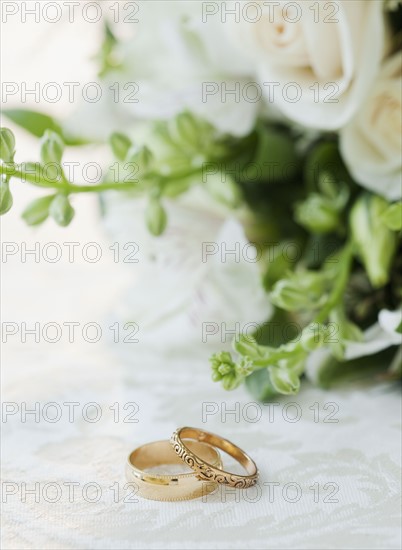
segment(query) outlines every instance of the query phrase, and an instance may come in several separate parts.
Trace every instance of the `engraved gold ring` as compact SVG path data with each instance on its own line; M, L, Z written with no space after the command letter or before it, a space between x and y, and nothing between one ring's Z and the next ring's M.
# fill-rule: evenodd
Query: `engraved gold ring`
M170 439L174 450L183 462L189 466L197 475L198 479L211 482L212 486L216 483L227 485L237 488L242 489L250 487L256 484L258 477L258 470L254 461L241 449L229 441L214 434L196 428L184 427L175 431ZM190 447L189 443L185 440L195 441L201 443L207 443L227 453L240 463L246 471L248 475L241 475L224 471L220 465L213 464L198 454L197 450Z

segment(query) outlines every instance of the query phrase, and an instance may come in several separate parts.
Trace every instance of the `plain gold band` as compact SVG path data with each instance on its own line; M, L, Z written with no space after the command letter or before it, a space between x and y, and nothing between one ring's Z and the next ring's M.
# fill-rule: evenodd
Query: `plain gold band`
M129 455L126 467L126 477L128 481L135 484L139 495L149 500L168 501L187 500L207 495L216 489L216 483L206 483L201 481L194 472L179 474L162 474L146 473L146 469L158 466L183 464L168 440L149 443L137 448ZM218 467L222 467L221 458L219 452L208 444L195 441L186 442L192 451L205 460L211 462Z
M200 430L196 428L184 427L175 431L170 439L174 450L184 463L190 466L201 480L227 485L241 489L255 485L258 478L258 470L254 461L243 451L238 447L229 441L214 434ZM187 441L183 442L186 439L207 443L218 448L227 453L237 460L247 471L248 475L240 475L224 471L221 466L217 466L209 462L199 455L195 450L190 448Z

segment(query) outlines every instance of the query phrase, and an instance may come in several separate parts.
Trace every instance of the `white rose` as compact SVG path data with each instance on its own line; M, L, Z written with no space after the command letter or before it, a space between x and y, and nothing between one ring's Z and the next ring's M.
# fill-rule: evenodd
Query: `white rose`
M354 178L363 186L391 200L399 200L402 195L402 163L401 159L402 141L402 102L401 95L402 73L402 53L400 52L386 61L377 81L372 88L369 96L356 116L341 132L341 151L344 159Z
M337 129L345 125L355 113L368 92L378 72L384 53L386 41L386 31L383 0L353 0L288 2L284 0L271 3L260 0L262 16L253 18L250 10L247 21L243 16L237 25L228 18L227 28L239 50L248 53L250 61L254 66L268 101L276 103L285 114L293 120L308 127L323 129Z

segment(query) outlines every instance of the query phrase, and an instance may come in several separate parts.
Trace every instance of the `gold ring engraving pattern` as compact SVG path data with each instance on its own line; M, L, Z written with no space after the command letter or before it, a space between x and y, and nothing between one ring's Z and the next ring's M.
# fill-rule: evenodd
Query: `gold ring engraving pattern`
M174 432L170 440L174 450L183 462L196 472L198 479L231 486L240 489L244 489L252 486L256 484L258 477L258 470L253 460L239 448L227 440L213 434L193 428L184 427L179 429ZM240 462L250 475L241 475L227 472L204 461L193 453L183 442L182 438L194 439L200 442L205 442L219 448L227 453Z

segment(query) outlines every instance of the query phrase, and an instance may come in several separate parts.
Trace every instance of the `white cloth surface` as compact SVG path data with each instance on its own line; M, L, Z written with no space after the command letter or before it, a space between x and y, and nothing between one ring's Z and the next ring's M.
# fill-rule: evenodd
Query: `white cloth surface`
M3 321L26 322L29 329L38 321L42 330L46 322L80 322L75 343L69 343L65 331L58 343L47 343L41 334L39 344L28 334L23 344L21 334L10 336L3 346L3 402L14 403L12 413L3 418L3 549L251 548L400 548L400 393L393 387L384 385L326 392L306 385L297 397L283 400L273 408L255 405L244 389L228 394L210 380L207 361L208 348L204 343L191 354L167 356L162 347L139 351L135 344L116 344L111 341L107 317L132 281L126 265L112 262L106 239L96 218L96 203L84 198L75 223L68 230L52 229L51 242L80 242L98 242L104 254L98 265L83 261L50 263L28 260L24 263L18 253L3 263ZM138 444L169 437L176 426L193 425L224 435L246 450L256 460L262 475L257 489L234 495L219 492L202 500L165 503L144 500L124 490L124 466L127 454ZM38 241L41 251L49 240L49 225L33 233L14 215L2 220L3 242L26 242L29 249ZM87 343L81 336L81 328L87 322L97 322L104 330L99 343ZM87 403L98 403L103 417L93 423L81 417ZM23 402L29 410L38 402L39 422L30 414L23 423ZM16 192L16 211L26 201L26 190ZM73 423L68 420L67 402L77 402ZM59 422L48 422L57 412L47 403L57 403L62 415ZM285 421L283 415L293 418L297 409L288 402L296 402L301 419L296 422ZM202 418L206 402L213 414ZM86 414L92 419L97 412L90 405ZM130 412L137 423L123 421ZM125 403L137 403L138 412L133 405L124 410ZM72 494L67 483L77 483ZM36 489L36 494L24 494L24 490ZM239 416L223 413L235 409ZM267 481L280 484L269 487Z

